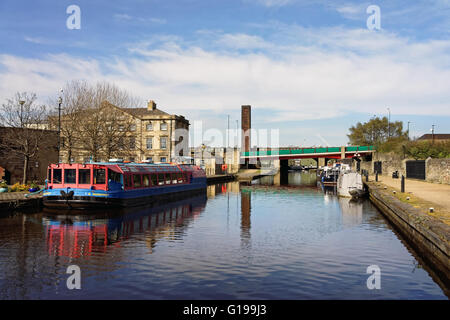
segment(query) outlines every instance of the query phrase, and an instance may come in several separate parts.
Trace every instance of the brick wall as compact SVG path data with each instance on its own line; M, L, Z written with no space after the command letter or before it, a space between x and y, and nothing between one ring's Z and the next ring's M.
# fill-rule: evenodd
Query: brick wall
M50 163L57 163L58 159L57 148L58 134L54 131L49 131L45 135L37 155L29 160L28 171L28 181L37 181L42 185L47 175L47 168ZM23 157L16 154L13 154L4 150L0 149L0 167L3 167L5 171L5 179L9 184L13 184L17 182L22 182L24 161ZM6 130L11 130L11 128L0 127L0 136L5 133Z

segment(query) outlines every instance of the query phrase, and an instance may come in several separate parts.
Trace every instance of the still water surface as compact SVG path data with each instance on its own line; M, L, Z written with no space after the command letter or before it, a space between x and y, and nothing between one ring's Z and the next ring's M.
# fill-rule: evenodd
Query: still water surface
M0 220L0 299L266 299L447 299L443 291L417 259L407 245L369 201L351 202L347 199L340 199L316 186L315 176L303 173L289 173L289 185L273 186L273 177L267 177L246 186L235 182L208 186L207 195L188 198L147 208L133 209L126 212L97 212L95 216L45 212L34 214L20 214ZM369 290L365 284L370 275L365 272L369 265L378 265L381 270L381 290ZM67 290L68 265L78 265L81 269L81 290Z

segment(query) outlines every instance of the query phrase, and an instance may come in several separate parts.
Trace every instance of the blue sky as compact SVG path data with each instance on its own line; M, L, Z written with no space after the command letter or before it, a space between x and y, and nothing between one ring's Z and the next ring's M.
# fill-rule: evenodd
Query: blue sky
M235 120L240 118L240 105L252 104L253 127L260 129L279 129L281 145L343 145L347 143L348 127L359 121L366 121L374 115L387 115L389 106L392 120L411 121L411 136L418 136L429 131L433 123L437 132L450 134L450 0L329 1L313 0L217 0L51 1L1 0L0 6L0 98L2 102L18 91L33 91L43 103L55 96L68 80L110 81L140 97L144 106L146 100L153 98L164 111L184 115L192 121L204 120L203 128L226 130L228 114L231 118L231 127L235 127ZM74 4L81 8L81 30L71 30L66 27L66 8ZM381 30L367 30L366 21L370 15L365 11L370 4L379 6L381 14Z

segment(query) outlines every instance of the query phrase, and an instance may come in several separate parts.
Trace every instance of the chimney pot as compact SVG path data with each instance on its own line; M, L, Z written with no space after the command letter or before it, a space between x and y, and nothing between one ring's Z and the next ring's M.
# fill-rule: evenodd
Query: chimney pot
M157 105L156 104L153 100L149 100L148 103L148 110L150 111L155 110Z

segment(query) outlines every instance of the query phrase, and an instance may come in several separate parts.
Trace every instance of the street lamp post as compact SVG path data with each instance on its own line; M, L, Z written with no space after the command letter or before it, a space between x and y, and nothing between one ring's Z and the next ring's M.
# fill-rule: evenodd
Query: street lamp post
M389 107L387 108L388 112L388 138L390 138L390 109Z
M61 133L61 113L62 99L62 95L63 91L61 88L60 93L61 93L58 99L58 164L60 161L60 151L61 147L60 143L61 137L60 139Z

